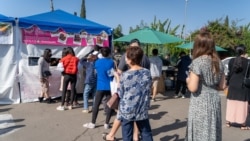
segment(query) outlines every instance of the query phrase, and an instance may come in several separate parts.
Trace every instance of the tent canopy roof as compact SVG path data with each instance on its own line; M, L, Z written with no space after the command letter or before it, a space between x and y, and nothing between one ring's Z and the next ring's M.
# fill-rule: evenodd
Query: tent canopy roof
M12 17L8 17L1 14L0 15L0 22L12 22L10 23L15 24L15 19Z
M99 34L103 31L110 35L112 33L112 29L111 28L94 22L71 14L61 10L55 10L55 11L43 13L35 15L24 17L19 18L19 27L22 28L29 28L35 25L39 27L41 30L54 32L61 28L65 31L69 33L80 33L81 31L85 31L91 34Z

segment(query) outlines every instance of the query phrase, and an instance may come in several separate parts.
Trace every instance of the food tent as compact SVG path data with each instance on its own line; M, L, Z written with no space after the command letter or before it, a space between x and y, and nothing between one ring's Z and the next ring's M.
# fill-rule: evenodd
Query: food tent
M37 63L38 59L43 53L44 49L48 48L52 50L52 57L56 63L61 58L62 48L72 46L77 56L80 58L92 51L94 45L97 45L105 47L110 45L111 42L112 30L111 28L76 16L68 13L61 10L55 10L55 11L43 13L26 17L22 17L17 19L17 32L15 33L17 37L16 42L17 54L18 54L15 61L18 65L18 75L14 75L18 78L20 86L20 96L21 102L29 102L36 101L40 93L40 84L38 76L38 68ZM61 92L59 90L61 73L56 70L56 64L50 68L52 75L50 79L50 96L55 97L61 96ZM78 75L80 80L82 81L78 81L78 86L77 90L79 94L83 91L82 70L80 70Z
M0 74L0 104L17 103L20 101L20 96L19 92L17 76L18 70L17 71L18 66L18 62L17 57L18 57L17 52L18 50L16 46L17 46L17 40L15 32L16 32L15 20L14 18L5 16L0 14L0 69L1 67Z

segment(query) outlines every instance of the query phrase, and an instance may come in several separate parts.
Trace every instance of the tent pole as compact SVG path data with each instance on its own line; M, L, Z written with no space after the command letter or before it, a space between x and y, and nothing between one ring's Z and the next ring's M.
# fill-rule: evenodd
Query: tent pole
M146 54L148 57L148 43L146 46Z

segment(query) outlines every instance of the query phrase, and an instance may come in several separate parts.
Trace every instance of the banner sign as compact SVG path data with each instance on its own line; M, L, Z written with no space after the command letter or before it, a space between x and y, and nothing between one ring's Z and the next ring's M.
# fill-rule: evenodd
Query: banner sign
M92 35L85 32L70 34L72 33L67 33L61 29L60 28L57 32L43 31L38 28L39 27L33 26L30 28L26 29L22 29L22 39L23 43L28 44L40 44L55 45L76 46L80 46L97 45L104 47L105 47L109 46L108 35L107 33L103 31L98 35Z
M13 27L11 23L8 23L0 22L0 44L13 44Z

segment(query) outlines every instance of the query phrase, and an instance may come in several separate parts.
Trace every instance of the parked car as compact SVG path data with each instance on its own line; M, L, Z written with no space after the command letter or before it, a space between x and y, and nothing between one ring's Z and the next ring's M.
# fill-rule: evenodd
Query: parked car
M225 68L224 67L224 72L227 77L228 72L229 72L228 68L228 64L230 60L231 59L236 57L228 57L224 59L223 58L222 62ZM250 60L250 57L248 57L248 60Z
M228 64L230 60L231 59L235 57L228 57L224 59L223 58L222 62L224 66L224 72L227 77L228 72L229 72L228 68Z

